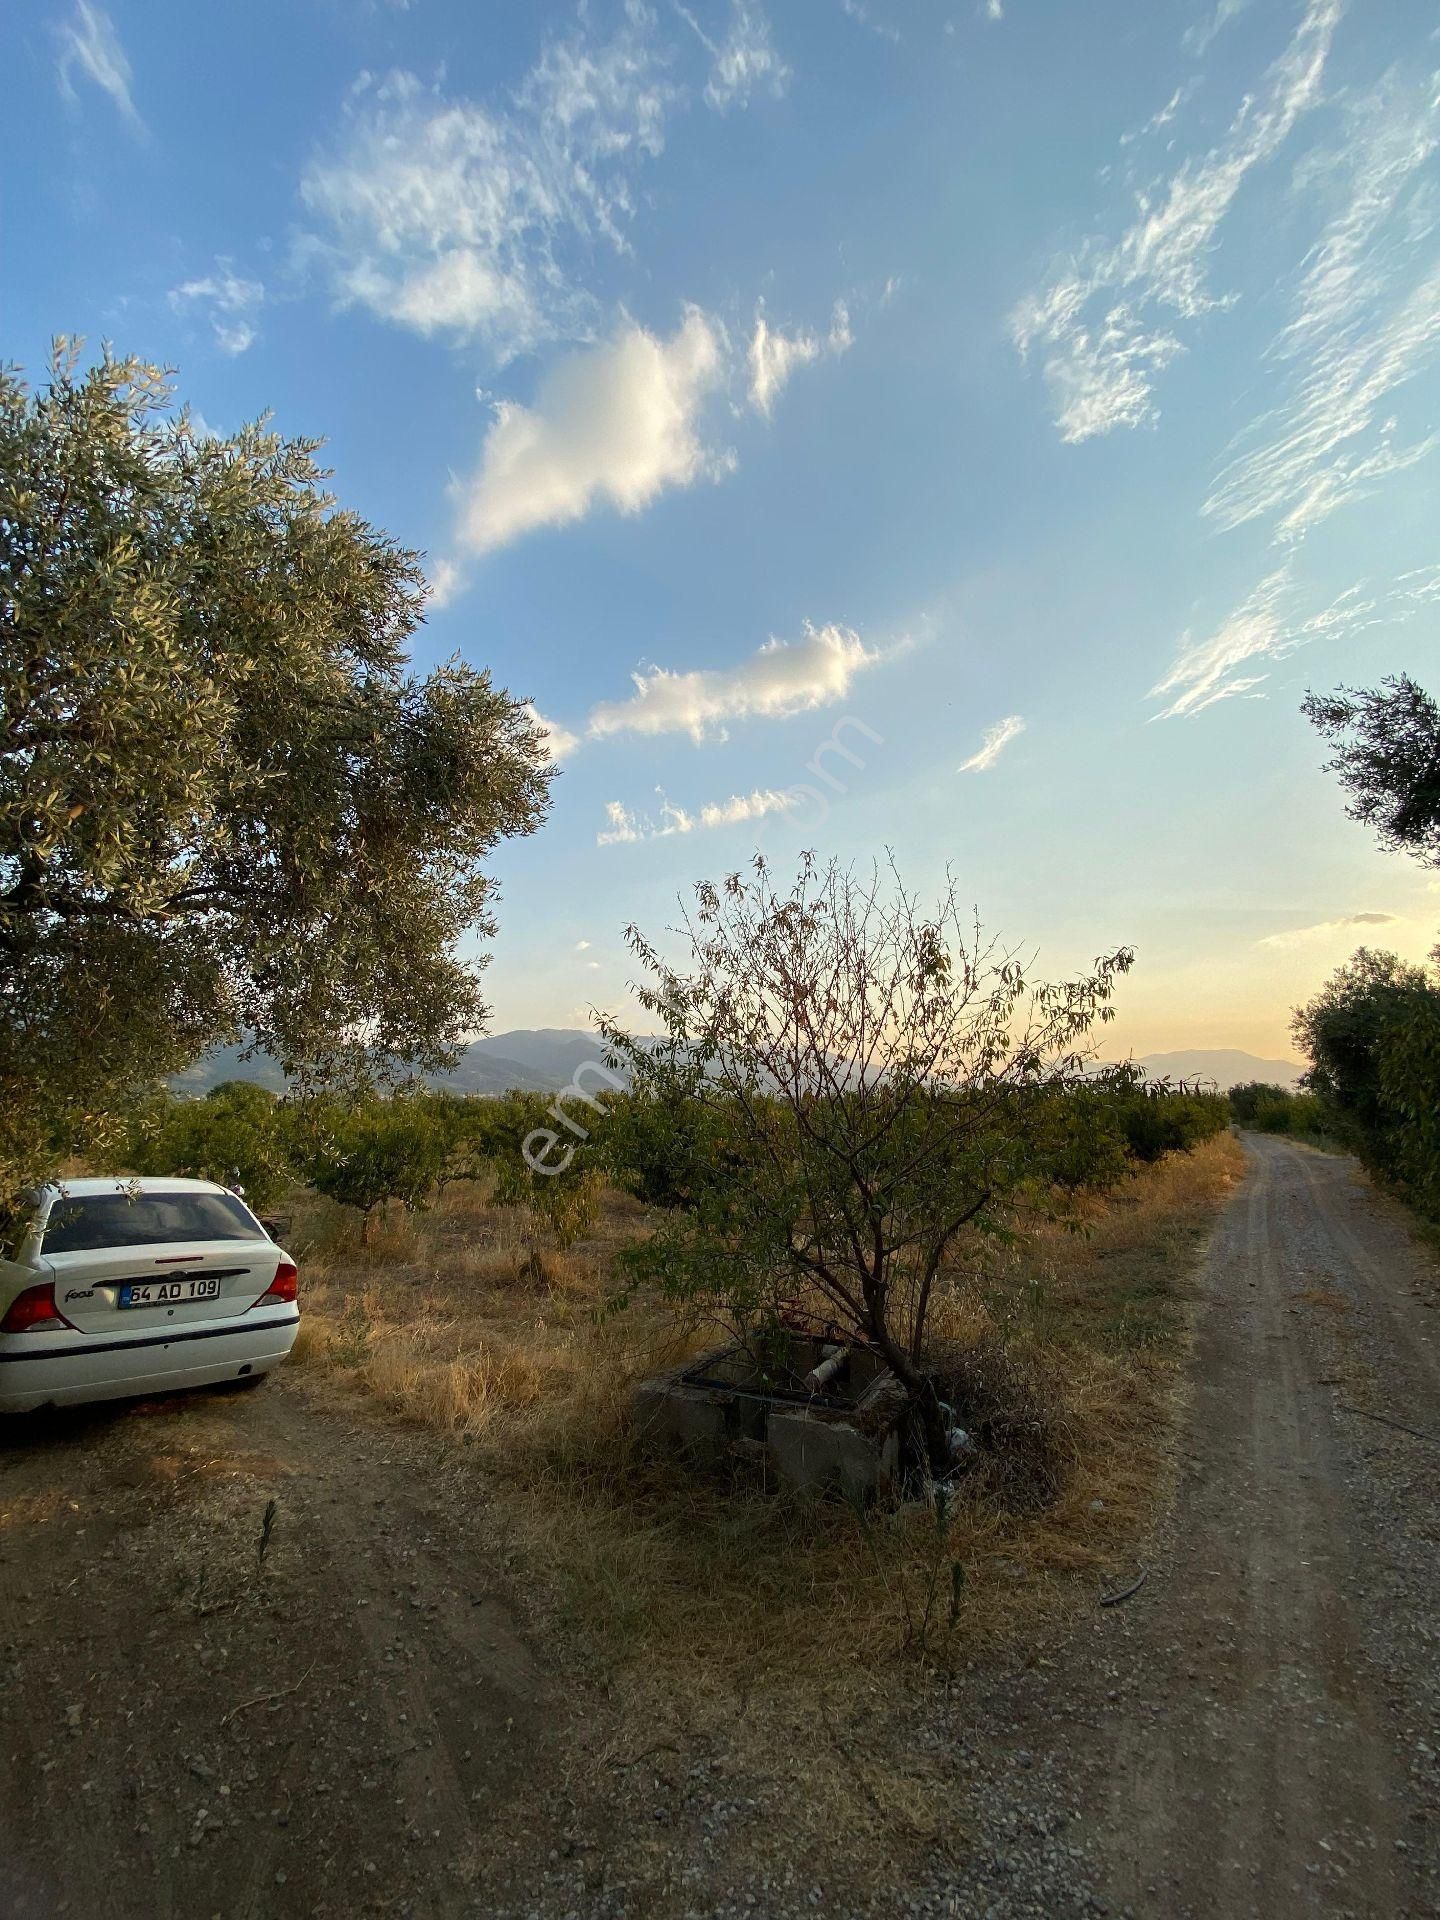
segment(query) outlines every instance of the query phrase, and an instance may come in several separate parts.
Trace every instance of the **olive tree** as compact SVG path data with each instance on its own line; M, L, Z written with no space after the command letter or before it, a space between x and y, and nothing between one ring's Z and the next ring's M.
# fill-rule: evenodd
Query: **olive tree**
M891 866L865 875L806 856L793 885L777 886L763 857L717 886L702 883L678 930L682 956L674 963L634 927L627 938L646 975L635 991L664 1034L636 1038L605 1022L612 1058L630 1069L637 1100L690 1097L711 1109L717 1125L710 1179L628 1258L631 1271L683 1300L707 1302L741 1317L814 1302L833 1325L876 1347L905 1387L934 1472L950 1463L945 1418L926 1366L927 1323L942 1275L965 1237L997 1224L1003 1201L1043 1169L1053 1143L1055 1098L1083 1078L1091 1027L1112 1017L1111 993L1132 959L1124 948L1101 958L1084 978L1037 984L1018 955L999 949L961 909L953 879L933 904L921 905Z
M1325 769L1336 773L1349 795L1348 817L1376 828L1380 844L1388 851L1409 851L1427 865L1440 865L1440 704L1406 674L1386 678L1378 689L1339 689L1332 695L1307 694L1301 709L1336 751Z
M503 836L533 832L545 813L551 766L534 720L483 672L455 661L421 677L407 671L406 644L420 623L427 589L417 556L334 501L315 458L319 441L283 438L261 421L225 438L200 432L159 368L108 355L82 372L76 347L60 341L46 383L32 391L14 369L0 370L0 1081L0 1198L67 1152L95 1143L127 1091L183 1065L212 1043L249 1034L291 1073L319 1078L442 1066L485 1019L475 963L457 956L460 939L493 931L484 858Z

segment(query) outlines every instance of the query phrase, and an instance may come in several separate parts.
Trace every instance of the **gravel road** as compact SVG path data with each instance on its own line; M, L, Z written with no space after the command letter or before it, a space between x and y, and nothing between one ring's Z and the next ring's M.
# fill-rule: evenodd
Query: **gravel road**
M1095 1612L1038 1663L970 1689L954 1730L975 1744L972 1790L982 1807L980 1842L959 1874L931 1889L922 1912L1016 1916L1112 1913L1180 1920L1299 1920L1299 1916L1430 1917L1440 1913L1440 1272L1415 1243L1400 1209L1374 1192L1352 1161L1255 1134L1246 1138L1248 1173L1220 1220L1207 1250L1176 1501L1142 1559L1148 1577L1130 1601ZM994 1748L974 1736L988 1724L997 1731Z
M28 1423L0 1448L0 1920L222 1916L507 1916L922 1915L1027 1920L1106 1913L1188 1920L1440 1914L1440 1274L1350 1161L1253 1136L1248 1167L1209 1244L1174 1504L1136 1560L1145 1583L1122 1605L1092 1608L1009 1667L975 1667L949 1693L906 1709L903 1738L954 1781L955 1825L931 1859L862 1900L834 1870L843 1840L810 1857L786 1814L824 1759L791 1750L766 1779L738 1776L716 1752L667 1750L644 1762L603 1677L578 1671L535 1600L516 1590L484 1480L463 1448L424 1434L298 1367L250 1395L201 1396Z

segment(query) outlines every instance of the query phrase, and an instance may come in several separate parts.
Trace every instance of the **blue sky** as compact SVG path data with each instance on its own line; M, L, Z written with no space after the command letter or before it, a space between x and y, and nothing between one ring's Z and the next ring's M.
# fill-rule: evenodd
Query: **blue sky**
M217 432L271 409L283 430L325 436L341 499L423 551L436 592L416 663L462 654L538 705L564 771L546 829L499 855L501 929L488 981L497 1027L572 1023L625 997L624 925L665 926L677 894L763 850L784 865L805 845L864 861L888 848L922 889L951 865L987 923L1059 973L1124 940L1138 949L1116 1032L1134 1050L1228 1044L1284 1053L1289 1010L1363 939L1419 957L1435 938L1440 892L1350 823L1298 703L1306 687L1436 672L1440 603L1435 500L1440 402L1440 50L1432 12L1410 0L1094 0L834 0L506 6L445 0L253 0L245 6L22 4L9 10L0 314L5 354L38 372L58 330L175 365L181 394Z

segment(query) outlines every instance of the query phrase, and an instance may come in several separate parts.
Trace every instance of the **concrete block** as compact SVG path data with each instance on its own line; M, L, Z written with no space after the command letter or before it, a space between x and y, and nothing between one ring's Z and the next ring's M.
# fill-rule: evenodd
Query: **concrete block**
M814 1496L834 1491L855 1502L868 1502L887 1490L891 1476L884 1471L882 1462L883 1446L847 1422L819 1419L803 1410L770 1409L767 1426L768 1445L778 1476L795 1491Z
M641 1384L635 1391L633 1405L636 1427L645 1440L697 1452L722 1452L728 1441L727 1405L717 1394L685 1386L676 1375L663 1375Z

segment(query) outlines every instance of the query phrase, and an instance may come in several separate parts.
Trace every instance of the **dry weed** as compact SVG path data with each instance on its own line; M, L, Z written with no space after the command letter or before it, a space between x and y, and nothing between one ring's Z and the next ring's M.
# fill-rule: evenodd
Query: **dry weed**
M1111 1199L1086 1201L1079 1225L1040 1218L969 1273L951 1275L942 1320L957 1417L982 1442L981 1465L939 1529L929 1509L858 1516L842 1505L802 1506L775 1493L753 1468L706 1478L646 1457L635 1449L628 1410L634 1383L700 1346L705 1335L654 1303L605 1311L613 1252L644 1227L644 1209L608 1194L594 1235L562 1254L535 1246L526 1222L467 1189L451 1189L432 1213L406 1220L402 1258L354 1257L340 1232L317 1233L308 1272L302 1356L346 1371L396 1411L480 1445L516 1539L566 1615L610 1658L700 1696L737 1682L781 1688L816 1664L859 1685L871 1664L912 1640L914 1611L941 1567L960 1597L953 1630L926 1637L933 1658L1007 1632L1051 1605L1060 1582L1112 1564L1148 1517L1163 1475L1172 1390L1183 1353L1189 1278L1199 1241L1239 1166L1239 1148L1228 1137L1139 1173Z

